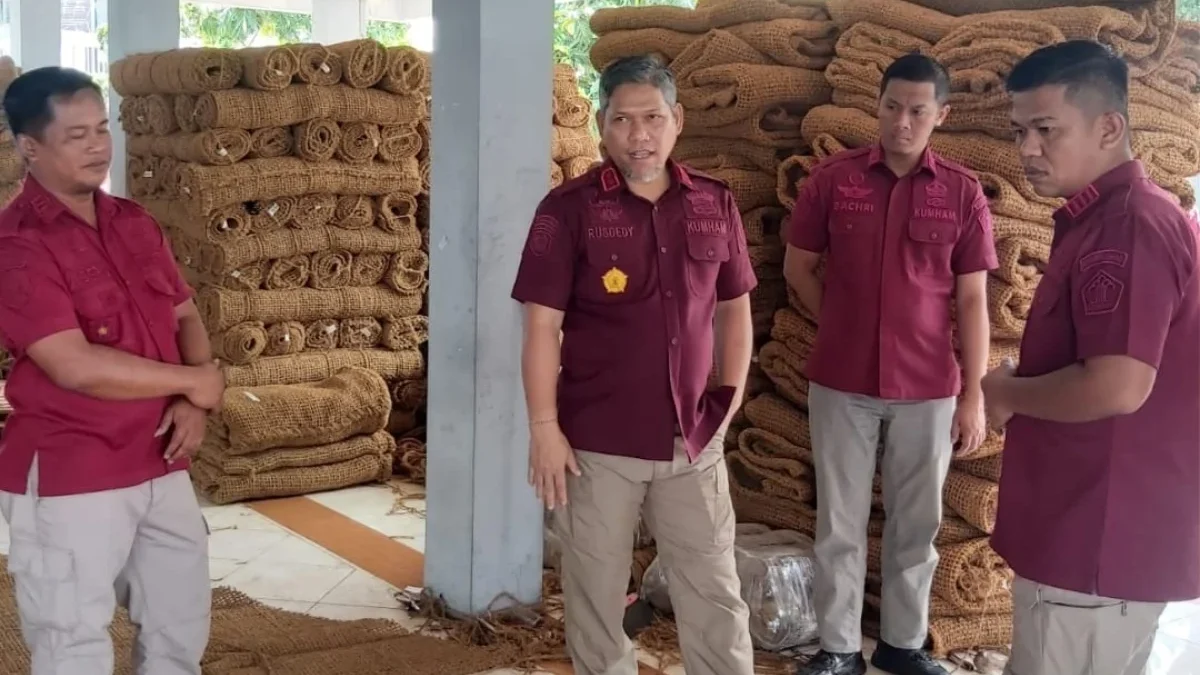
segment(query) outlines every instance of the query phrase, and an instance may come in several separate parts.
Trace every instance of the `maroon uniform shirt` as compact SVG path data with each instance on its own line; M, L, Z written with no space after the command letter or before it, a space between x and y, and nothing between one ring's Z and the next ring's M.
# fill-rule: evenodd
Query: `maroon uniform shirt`
M810 381L835 390L886 399L925 400L956 396L962 379L952 346L951 311L958 276L997 268L988 204L978 181L970 171L926 150L916 171L899 178L884 164L883 150L876 146L839 153L819 165L800 190L788 232L788 243L797 248L827 255L817 341L806 366Z
M154 220L136 203L96 193L97 229L88 226L30 176L21 194L0 216L0 340L15 358L5 392L14 409L0 443L0 490L23 495L35 452L39 459L38 493L42 496L61 496L129 487L187 467L186 461L167 465L163 457L170 435L153 436L170 401L165 398L110 402L60 388L25 354L28 347L45 337L74 328L82 331L89 342L166 363L180 364L175 307L191 297L191 290L182 279L166 241Z
M730 190L721 182L673 162L668 165L673 184L655 205L631 193L619 171L610 162L553 190L540 204L529 234L512 295L514 299L564 311L561 373L559 377L558 412L561 427L574 449L654 460L671 460L677 427L692 459L708 444L729 410L733 388L705 391L714 360L714 319L716 302L736 299L756 287L740 217Z
M1075 425L1014 416L1007 428L998 516L992 544L1018 574L1034 582L1068 590L1131 601L1164 602L1200 598L1200 278L1197 274L1197 234L1195 225L1167 194L1151 183L1139 162L1129 162L1101 178L1058 210L1050 264L1037 290L1023 337L1018 376L1040 376L1094 357L1116 355L1129 356L1157 368L1157 378L1148 400L1136 413Z

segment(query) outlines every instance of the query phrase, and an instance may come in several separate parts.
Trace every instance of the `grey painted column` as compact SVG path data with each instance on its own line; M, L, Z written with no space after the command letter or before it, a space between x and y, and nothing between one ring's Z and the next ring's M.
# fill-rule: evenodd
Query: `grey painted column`
M108 0L109 33L108 44L108 55L110 64L132 54L175 49L179 47L180 31L179 2L163 0ZM110 89L110 127L113 138L113 160L110 172L110 191L117 196L127 196L126 175L125 135L118 121L120 96Z
M10 14L10 34L14 61L24 72L42 67L61 65L62 29L62 13L60 0L16 0L9 2Z
M452 610L473 614L512 603L493 602L506 593L523 603L535 602L540 594L542 551L542 509L528 483L528 424L520 376L521 310L509 297L525 236L538 202L548 190L551 125L553 0L434 0L433 108L430 308L426 564L426 587L445 597Z

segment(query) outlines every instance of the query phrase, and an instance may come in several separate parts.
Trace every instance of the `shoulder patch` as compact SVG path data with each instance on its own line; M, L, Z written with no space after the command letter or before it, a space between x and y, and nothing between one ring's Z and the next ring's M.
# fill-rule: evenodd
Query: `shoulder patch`
M933 156L935 162L938 166L968 179L972 182L978 182L978 176L974 171L967 167L943 157L935 152Z
M561 184L548 192L548 196L559 196L568 194L576 191L583 187L590 186L597 182L598 166L575 178L565 181Z
M1120 305L1125 287L1124 282L1102 269L1092 274L1080 289L1082 306L1085 316L1104 315L1114 313Z
M1114 249L1098 250L1083 256L1079 260L1078 264L1080 272L1084 272L1091 268L1103 265L1112 265L1123 269L1127 264L1129 256L1127 252Z
M723 187L729 186L725 180L706 172L697 169L685 162L677 162L690 177L704 179L714 183Z

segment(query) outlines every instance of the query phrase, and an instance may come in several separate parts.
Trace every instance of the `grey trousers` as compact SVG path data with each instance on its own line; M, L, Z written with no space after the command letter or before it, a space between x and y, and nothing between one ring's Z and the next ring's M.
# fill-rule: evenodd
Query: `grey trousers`
M912 402L885 400L837 391L812 383L809 389L809 410L816 476L818 515L815 548L817 575L814 600L820 625L821 648L834 653L853 653L862 649L861 619L867 560L867 529L871 511L872 487L880 439L884 441L882 460L883 501L887 515L883 541L881 614L883 642L901 649L921 649L927 637L932 580L939 560L934 544L942 518L942 492L952 456L951 428L956 405L954 398Z

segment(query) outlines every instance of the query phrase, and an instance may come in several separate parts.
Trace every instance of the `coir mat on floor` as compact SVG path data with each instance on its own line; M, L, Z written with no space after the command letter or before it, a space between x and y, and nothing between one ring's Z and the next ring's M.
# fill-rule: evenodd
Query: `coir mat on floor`
M492 649L464 646L433 637L408 634L396 624L381 620L337 621L293 613L267 607L232 589L214 589L211 638L204 660L204 675L379 675L401 673L408 675L470 675L506 666L517 660L507 647ZM11 577L0 572L0 674L29 673L29 656L21 636ZM115 646L116 675L132 675L131 655L134 629L122 611L118 613L111 630ZM6 569L7 559L0 555L0 570Z

